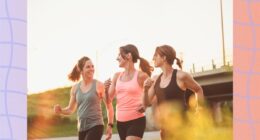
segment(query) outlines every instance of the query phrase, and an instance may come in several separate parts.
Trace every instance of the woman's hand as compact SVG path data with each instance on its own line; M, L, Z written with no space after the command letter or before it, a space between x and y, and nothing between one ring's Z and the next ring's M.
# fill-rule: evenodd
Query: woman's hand
M149 78L147 78L144 82L144 90L147 90L145 91L149 90L149 89L152 85L154 81L153 79Z
M54 106L54 112L57 114L61 114L62 113L62 109L60 105L58 104Z
M140 113L144 113L146 109L145 108L143 105L141 105L139 106L137 111Z
M110 140L112 137L112 127L109 125L108 124L106 131L106 140Z
M105 90L105 91L109 91L108 90L112 82L110 78L108 79L104 82Z

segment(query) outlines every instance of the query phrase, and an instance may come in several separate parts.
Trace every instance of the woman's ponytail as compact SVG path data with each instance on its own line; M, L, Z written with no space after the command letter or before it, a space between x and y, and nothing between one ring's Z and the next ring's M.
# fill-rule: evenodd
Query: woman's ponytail
M176 57L175 59L177 60L177 64L181 70L182 68L182 63L180 59Z
M68 76L69 80L73 81L74 82L79 80L80 78L80 71L78 67L78 64L76 64L69 75Z
M146 73L147 73L150 77L153 70L153 68L154 67L150 66L149 62L145 59L141 57L139 57L140 61L139 67L140 67L142 71Z

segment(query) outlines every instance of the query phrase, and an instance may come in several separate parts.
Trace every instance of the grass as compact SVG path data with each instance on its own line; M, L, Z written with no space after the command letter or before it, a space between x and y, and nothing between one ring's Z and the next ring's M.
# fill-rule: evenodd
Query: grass
M28 129L28 139L41 138L58 137L75 136L77 136L77 131L76 122L67 123L56 125L51 125L44 123L40 123L41 122L37 123L33 124L35 125L30 125L30 127Z
M63 107L67 106L69 102L70 94L70 88L72 87L63 87L65 88L60 88L36 94L28 95L27 100L27 106L28 128L28 138L40 138L55 137L76 136L77 134L77 120L76 111L73 115L69 116L59 116L55 115L53 111L53 107L55 104L59 104ZM106 125L107 119L107 118L104 104L102 102L102 106L104 121ZM117 131L115 127L114 126L113 133L117 133ZM113 102L114 107L115 106L115 102Z
M33 116L38 115L49 116L53 114L53 107L55 104L59 104L63 106L65 106L68 104L69 100L69 96L70 88L72 87L67 87L63 88L59 88L54 90L50 90L45 92L36 94L28 95L27 100L28 108L28 116Z

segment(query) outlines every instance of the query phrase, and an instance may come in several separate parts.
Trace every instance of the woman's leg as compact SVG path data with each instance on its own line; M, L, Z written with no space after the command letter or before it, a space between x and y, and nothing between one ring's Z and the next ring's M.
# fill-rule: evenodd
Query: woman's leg
M103 135L104 126L102 125L99 125L95 126L87 131L87 134L85 140L101 140L101 139Z
M80 131L82 132L78 132L78 140L85 140L85 139L87 132L88 131Z
M121 140L126 140L126 135L127 129L126 131L127 126L127 122L121 122L117 121L117 128L120 139Z
M141 140L143 136L146 125L146 119L145 117L141 117L141 118L136 119L129 122L129 125L127 129L126 140Z

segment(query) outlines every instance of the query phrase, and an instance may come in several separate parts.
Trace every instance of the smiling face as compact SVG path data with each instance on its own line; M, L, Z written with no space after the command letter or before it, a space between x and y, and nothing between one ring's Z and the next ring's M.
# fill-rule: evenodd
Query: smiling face
M125 54L124 52L120 51L118 55L116 60L119 62L119 67L125 67L130 59L131 59L130 53Z
M86 78L93 78L95 69L94 70L94 66L91 60L87 60L84 65L83 70L82 68L81 74L84 80L85 77Z

